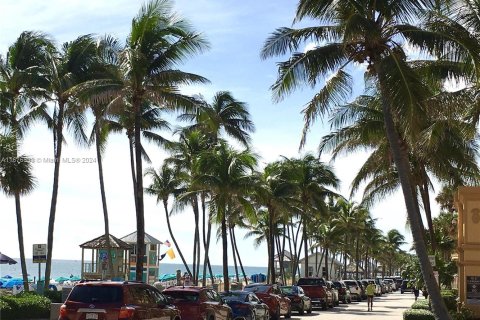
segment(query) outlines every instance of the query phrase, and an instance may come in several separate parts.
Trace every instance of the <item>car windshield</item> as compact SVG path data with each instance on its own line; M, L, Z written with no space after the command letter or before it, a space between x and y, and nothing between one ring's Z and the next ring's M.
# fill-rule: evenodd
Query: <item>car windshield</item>
M176 300L190 301L194 302L199 300L199 296L198 292L184 291L169 291L163 293L171 297Z
M245 291L254 292L267 292L269 290L270 286L263 285L259 285L257 286L245 287L244 289Z
M320 285L324 286L326 285L324 280L320 278L301 278L303 279L299 279L297 285L301 286L302 285Z
M333 282L333 286L338 289L342 288L342 286L340 282Z
M69 301L79 302L86 303L112 303L121 302L123 298L123 289L119 286L97 286L81 285L74 287L68 298Z
M296 294L297 292L296 288L294 287L288 286L284 286L286 287L281 287L281 289L282 293L287 294Z
M354 281L344 281L346 285L353 286L357 286L357 283Z

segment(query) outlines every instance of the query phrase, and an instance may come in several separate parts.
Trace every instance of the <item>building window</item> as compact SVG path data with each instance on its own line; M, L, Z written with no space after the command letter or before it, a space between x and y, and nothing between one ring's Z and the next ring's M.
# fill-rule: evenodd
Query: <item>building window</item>
M150 251L156 251L156 245L154 244L150 244Z
M311 277L313 276L313 266L309 266L308 269L308 276Z

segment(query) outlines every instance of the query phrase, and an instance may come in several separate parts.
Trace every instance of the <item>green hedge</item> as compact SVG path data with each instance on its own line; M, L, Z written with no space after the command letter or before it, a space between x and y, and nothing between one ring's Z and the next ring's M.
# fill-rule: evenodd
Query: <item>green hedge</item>
M22 293L15 296L11 295L0 296L0 308L1 310L0 319L5 320L34 319L45 318L49 318L50 312L50 305L51 301L47 298L34 293Z
M418 300L416 301L415 301L411 307L411 309L419 309L430 310L429 300Z
M435 316L434 315L431 311L422 309L409 309L404 311L403 315L403 319L406 320L435 320Z
M442 296L446 306L449 311L456 311L457 309L457 296L455 291L451 290L442 290L441 293Z
M44 292L44 296L48 298L52 303L62 303L62 291L55 291L49 290Z

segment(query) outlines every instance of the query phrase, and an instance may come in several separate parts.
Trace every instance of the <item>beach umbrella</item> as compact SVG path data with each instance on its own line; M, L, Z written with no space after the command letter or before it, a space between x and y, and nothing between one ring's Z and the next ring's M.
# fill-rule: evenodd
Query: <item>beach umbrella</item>
M159 281L167 281L176 279L176 274L163 274L159 279Z
M14 278L10 275L6 275L0 278L4 279L9 279Z
M80 277L76 276L70 276L72 277L68 278L68 280L73 281L79 281L82 279Z
M55 281L61 283L65 281L70 280L70 278L68 277L64 277L62 276L57 278L56 277Z
M10 289L17 285L23 285L23 279L21 278L13 278L7 281L7 282L2 284L2 288Z
M12 265L10 264L15 264L18 262L9 257L1 253L0 254L0 264L7 264Z

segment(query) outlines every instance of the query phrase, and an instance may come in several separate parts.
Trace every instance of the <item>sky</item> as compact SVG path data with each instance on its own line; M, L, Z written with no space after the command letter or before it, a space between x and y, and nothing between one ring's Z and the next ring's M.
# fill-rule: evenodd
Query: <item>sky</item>
M300 154L298 150L303 124L301 109L313 95L311 88L300 89L279 103L274 103L269 88L277 77L276 63L282 58L260 60L260 50L267 37L277 28L292 25L296 1L286 0L267 1L249 0L240 1L226 0L177 0L174 5L175 11L188 20L196 30L202 33L210 43L210 50L190 59L181 66L182 70L202 75L210 80L212 84L183 88L185 94L201 94L210 101L215 92L228 89L237 99L247 103L256 128L253 138L253 149L261 156L260 165L276 160L281 156L298 157L306 152L316 152L320 138L330 130L326 120L313 124L305 148ZM22 31L29 30L43 31L53 37L58 45L84 34L113 35L124 41L129 30L132 18L136 15L143 2L136 0L52 0L46 1L4 0L0 12L0 52L3 56ZM103 234L104 229L94 148L78 147L67 132L67 142L61 157L67 160L61 166L53 250L53 259L81 259L81 244ZM32 193L22 198L22 211L26 257L32 258L32 244L47 243L47 234L54 164L44 160L53 158L53 141L51 133L41 124L36 124L27 135L21 146L21 151L33 158L36 187ZM125 134L110 136L104 158L104 169L111 233L117 237L122 237L134 231L136 227L127 138ZM406 213L402 195L397 193L372 207L371 214L377 221L377 226L385 232L395 227L411 241L410 231L405 228ZM1 231L0 236L0 251L12 257L19 257L14 200L0 194ZM169 239L163 208L156 204L156 198L145 195L145 228L147 233L162 241ZM193 240L193 213L188 209L171 217L172 227L182 250L190 263ZM349 185L366 155L358 154L339 158L332 165L342 184L339 191L345 196L349 196ZM252 239L241 239L239 250L245 266L267 266L265 246L254 248ZM166 153L155 146L147 144L146 148L153 162L143 166L159 168ZM359 94L363 86L362 65L354 72L356 85L353 92ZM211 256L212 264L221 264L221 245L214 244ZM176 259L164 263L182 263L177 254ZM354 199L358 201L362 195L358 194ZM329 161L328 157L322 157L322 161ZM307 49L315 44L306 44ZM439 212L435 206L432 211Z

